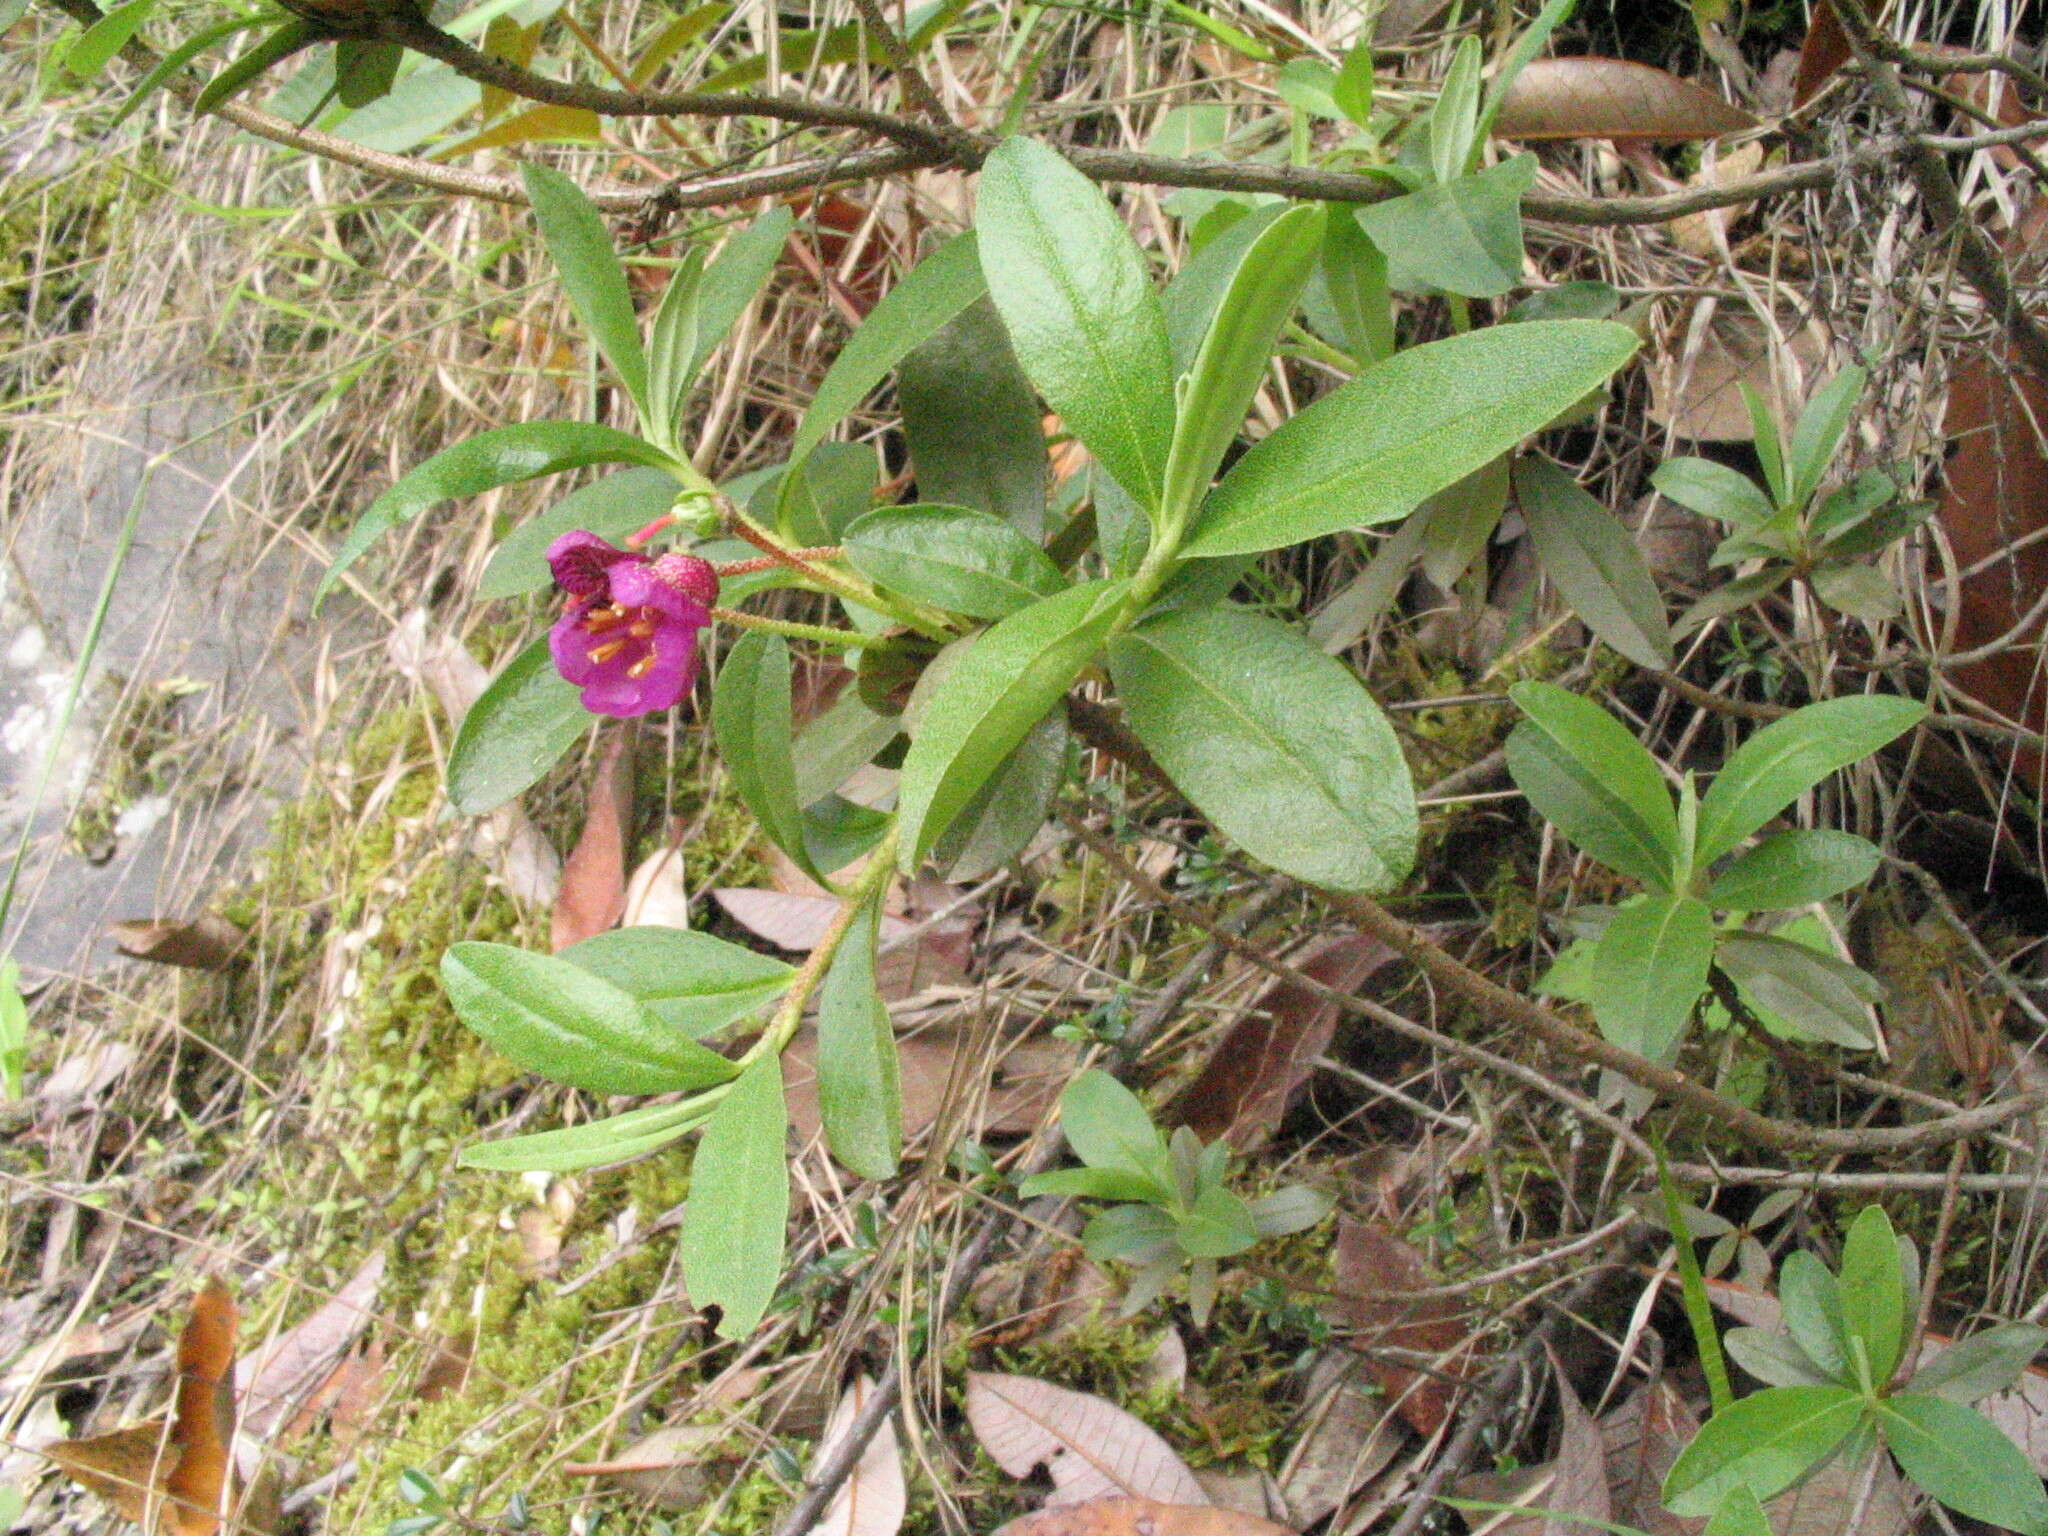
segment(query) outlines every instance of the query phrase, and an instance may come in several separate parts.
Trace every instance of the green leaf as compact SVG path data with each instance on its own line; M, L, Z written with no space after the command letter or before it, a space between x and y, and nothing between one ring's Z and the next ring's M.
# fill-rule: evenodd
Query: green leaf
M1420 524L1417 534L1421 550L1420 567L1429 580L1448 592L1482 553L1498 527L1507 502L1511 480L1509 462L1503 456L1422 502L1403 529Z
M1807 518L1807 528L1814 538L1829 542L1843 530L1862 521L1879 508L1895 501L1900 492L1904 469L1874 465L1862 471L1832 492Z
M1370 36L1361 36L1345 54L1331 89L1331 95L1340 111L1357 126L1368 127L1371 120L1375 84L1372 40Z
M1159 293L1176 377L1190 370L1248 248L1288 209L1277 203L1250 211L1204 243L1190 256Z
M749 511L757 520L772 523L787 537L803 545L838 544L845 529L872 508L880 465L876 448L872 443L826 442L812 448L793 471L787 467L763 480L749 499Z
M1883 572L1870 566L1829 562L1814 568L1808 577L1816 596L1829 607L1871 625L1899 615L1903 608L1903 598L1893 579Z
M968 506L996 515L1031 538L1044 528L1049 456L1038 403L1017 362L994 304L985 298L970 305L931 338L905 356L897 372L897 403L919 498L926 503Z
M1346 345L1359 367L1380 363L1394 354L1397 344L1390 297L1387 258L1357 224L1348 205L1326 207L1325 238L1321 257L1323 284L1341 325Z
M1046 402L1114 478L1149 507L1159 506L1174 427L1174 376L1163 316L1137 245L1098 189L1048 146L1014 137L997 146L983 165L976 211L983 270L1020 364Z
M1538 165L1534 153L1523 153L1488 169L1435 184L1355 211L1355 218L1375 247L1387 256L1389 286L1400 292L1456 294L1476 298L1498 298L1522 283L1523 244L1520 201L1533 180Z
M1715 932L1711 911L1691 898L1653 894L1617 911L1596 944L1590 961L1589 1002L1603 1033L1614 1042L1652 1060L1664 1060L1683 1035L1706 984L1714 954Z
M1757 1497L1747 1486L1737 1485L1724 1495L1701 1536L1774 1536L1768 1517Z
M627 463L666 468L671 461L657 447L639 438L593 422L541 421L494 428L437 453L400 478L371 505L347 536L315 591L315 608L332 591L342 575L378 538L441 501L475 495L500 486L600 463Z
M1663 1503L1681 1517L1711 1515L1731 1490L1745 1486L1759 1499L1767 1499L1788 1487L1826 1460L1852 1434L1863 1412L1863 1398L1846 1388L1832 1385L1766 1389L1711 1417L1674 1463L1663 1484Z
M1833 457L1868 378L1866 371L1853 365L1846 367L1815 392L1797 420L1787 448L1788 505L1802 509L1813 496Z
M971 617L991 620L1003 618L1063 589L1068 582L1041 549L1010 524L989 513L955 506L919 504L878 509L862 517L844 532L845 555L857 569L891 592Z
M858 769L869 762L902 731L901 714L878 712L867 704L856 687L848 687L830 707L810 720L798 734L793 748L796 765L795 798L800 805L809 806L840 787Z
M1874 554L1898 541L1928 519L1934 511L1934 503L1927 501L1897 503L1882 507L1858 521L1850 522L1828 533L1825 538L1825 554L1830 560L1855 558Z
M1153 1200L1165 1201L1175 1186L1173 1167L1165 1141L1143 1104L1131 1090L1100 1069L1085 1070L1064 1089L1060 1102L1060 1126L1074 1154L1091 1167L1113 1169L1153 1183Z
M1177 787L1224 833L1260 860L1310 883L1338 890L1386 890L1405 877L1414 860L1417 829L1412 783L1394 731L1355 675L1284 624L1243 610L1219 606L1162 613L1117 638L1110 646L1110 668L1135 731Z
M1066 770L1070 734L1063 714L1056 710L1043 717L1001 764L933 847L932 859L944 879L956 884L983 879L1023 850L1046 821Z
M2030 1459L1979 1412L1940 1397L1911 1392L1894 1395L1878 1408L1884 1441L1908 1479L1952 1510L2003 1530L2036 1534L2048 1531L2048 1496Z
M327 31L314 23L294 16L281 23L221 69L202 89L194 100L192 110L195 116L213 112L262 76L270 67L302 50L327 39Z
M1166 517L1181 525L1206 491L1227 450L1238 436L1253 398L1272 363L1273 350L1320 252L1324 212L1317 206L1299 206L1276 219L1248 247L1218 307L1192 367L1182 384L1175 430L1165 470L1162 506Z
M672 474L664 469L640 466L610 474L572 492L549 509L514 527L497 546L479 581L477 595L484 599L500 599L544 591L553 580L545 556L547 548L559 535L576 529L591 532L616 544L670 510L680 489Z
M1861 695L1811 704L1766 726L1735 751L1701 800L1696 863L1700 867L1727 852L1796 799L1831 774L1870 755L1919 722L1926 712L1919 700L1885 695Z
M1611 322L1557 321L1491 327L1400 352L1297 414L1245 454L1222 479L1205 504L1184 554L1193 558L1262 552L1347 528L1367 526L1402 517L1426 498L1513 447L1599 384L1631 357L1638 344L1635 334Z
M1532 806L1589 855L1657 890L1670 890L1681 849L1673 803L1656 763L1620 722L1599 706L1548 683L1524 682L1510 688L1510 697L1529 718L1511 733L1505 748L1510 773Z
M1461 40L1424 124L1432 179L1439 184L1453 183L1471 169L1474 155L1479 146L1478 116L1481 102L1482 46L1477 38L1469 36Z
M703 933L659 926L636 926L601 932L562 951L558 958L604 979L634 999L665 1028L691 1038L702 1038L758 1011L785 993L794 969L781 961Z
M1958 1403L1970 1403L2012 1388L2048 1343L2048 1330L2031 1324L2003 1323L1983 1330L1926 1357L1913 1374L1909 1384L1916 1393L1930 1393Z
M565 1173L639 1157L674 1142L703 1121L703 1109L694 1102L643 1106L608 1118L564 1128L472 1145L463 1149L458 1160L462 1166L490 1171Z
M1873 1388L1884 1386L1898 1365L1905 1335L1908 1298L1904 1293L1898 1241L1881 1206L1866 1206L1851 1225L1845 1240L1838 1289L1845 1336L1862 1344Z
M154 11L158 0L128 0L128 2L104 13L76 38L64 55L64 70L79 80L88 80L98 75Z
M717 1334L726 1339L745 1338L760 1323L780 1279L789 1206L789 1178L784 1146L788 1123L779 1056L765 1053L736 1078L707 1122L692 1164L690 1190L679 1239L685 1285L693 1308L721 1307Z
M1328 1216L1334 1205L1332 1198L1319 1190L1303 1185L1291 1185L1249 1202L1251 1216L1260 1237L1268 1239L1307 1230L1315 1226Z
M887 1006L878 993L875 973L879 894L862 902L819 988L817 1027L817 1089L824 1134L834 1157L851 1172L868 1179L890 1178L897 1172L902 1142L902 1110L896 1042Z
M1523 458L1513 467L1516 498L1530 531L1540 565L1565 601L1597 636L1626 658L1649 669L1668 669L1674 662L1671 637L1660 593L1633 539L1612 514L1562 470L1542 458Z
M954 237L933 251L886 294L849 338L819 384L799 425L789 453L790 463L799 463L915 349L923 345L987 292L974 233Z
M1780 1269L1779 1291L1782 1313L1788 1334L1798 1349L1822 1371L1838 1380L1848 1381L1850 1372L1842 1324L1839 1283L1814 1254L1799 1249L1787 1257Z
M1681 507L1737 527L1756 527L1767 523L1777 515L1777 507L1753 480L1728 466L1704 458L1682 457L1665 461L1652 473L1651 482L1658 492Z
M1018 1194L1026 1200L1048 1195L1061 1198L1084 1198L1108 1201L1131 1201L1149 1203L1159 1198L1159 1189L1152 1178L1120 1168L1102 1167L1080 1167L1054 1170L1029 1177L1019 1185Z
M1776 1016L1790 1034L1856 1049L1869 1049L1872 1043L1867 1007L1882 1000L1881 984L1858 968L1816 948L1782 938L1748 933L1734 933L1723 937L1715 960L1754 1005Z
M1863 883L1876 871L1883 855L1865 838L1832 829L1799 829L1773 835L1740 855L1715 879L1703 898L1715 909L1749 912L1785 909L1821 901Z
M1831 1377L1812 1361L1789 1336L1750 1327L1729 1329L1722 1339L1727 1355L1751 1375L1772 1387L1829 1384Z
M872 850L893 822L893 814L862 805L830 793L803 810L804 842L811 867L828 872L843 869Z
M698 321L695 346L687 371L693 379L721 344L772 273L795 221L790 208L778 204L729 239L704 272L697 294Z
M713 696L712 724L719 755L740 797L772 841L815 876L804 841L801 807L796 797L790 655L783 637L750 629L735 643L718 675Z
M351 109L363 108L385 96L393 88L405 52L400 45L382 40L342 39L336 43L336 94L341 104Z
M507 802L538 781L589 728L592 717L582 708L578 690L556 672L545 636L520 651L487 686L463 718L450 752L447 772L449 800L462 815L481 815Z
M23 1073L26 1061L27 1023L26 1005L21 992L19 965L12 957L0 959L0 1095L10 1099L20 1099L23 1091Z
M1714 621L1740 610L1774 593L1791 579L1792 570L1785 566L1776 566L1734 579L1711 591L1683 615L1673 627L1674 636L1683 639Z
M628 284L603 217L572 179L550 167L529 163L521 165L521 176L543 238L560 276L574 312L633 400L644 422L656 422L648 394L648 365Z
M981 787L1062 695L1099 649L1122 609L1126 583L1097 581L1076 586L1012 615L971 641L929 698L904 760L899 785L902 868L914 870Z
M109 123L110 128L119 126L169 79L214 45L241 31L266 24L271 18L263 14L230 18L201 29L182 40L154 64L133 89ZM0 20L0 33L6 30L5 20Z
M1202 1188L1189 1211L1176 1223L1176 1241L1183 1251L1193 1257L1220 1258L1242 1252L1258 1243L1259 1232L1249 1207L1241 1198L1222 1186L1211 1184Z
M543 955L504 945L471 941L454 944L443 957L440 974L452 1005L465 1024L518 1066L569 1086L603 1094L648 1094L711 1086L734 1075L730 1061L654 1018L623 990L558 956Z
M1099 1213L1090 1220L1081 1237L1085 1253L1098 1262L1113 1261L1147 1263L1174 1252L1175 1225L1172 1216L1152 1203L1118 1205Z
M700 295L703 273L701 252L692 248L671 274L651 329L648 348L647 417L645 424L653 437L672 450L677 449L682 409L695 379L694 362L699 353Z

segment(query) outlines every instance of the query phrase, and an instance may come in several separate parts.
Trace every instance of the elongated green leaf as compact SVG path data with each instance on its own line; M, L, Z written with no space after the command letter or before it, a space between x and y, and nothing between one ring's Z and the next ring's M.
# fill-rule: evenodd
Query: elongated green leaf
M1295 207L1270 224L1248 248L1218 307L1180 395L1177 420L1165 472L1163 503L1169 517L1183 521L1206 491L1224 455L1241 430L1248 409L1271 364L1273 348L1320 253L1324 215L1318 206Z
M475 495L500 486L600 463L622 463L664 468L671 462L657 447L639 438L593 422L541 421L495 428L441 451L400 478L370 506L346 537L315 592L315 608L375 540L441 501Z
M1321 260L1325 287L1343 330L1346 345L1361 368L1380 362L1393 355L1397 343L1390 300L1387 258L1360 228L1347 205L1333 205L1326 210L1325 237Z
M790 449L790 463L800 462L909 355L987 292L974 234L970 233L945 242L909 272L874 308L844 345L812 397Z
M1162 312L1136 245L1099 190L1054 151L1034 141L1010 138L990 153L982 171L975 218L989 291L1003 319L1020 363L1050 407L1124 488L1152 508L1159 504L1174 425L1173 372Z
M1862 1344L1872 1386L1883 1386L1898 1365L1905 1336L1907 1304L1897 1238L1881 1206L1867 1205L1852 1224L1844 1242L1839 1292L1845 1334Z
M1299 413L1253 448L1229 470L1205 504L1185 553L1192 556L1256 553L1337 531L1393 520L1513 446L1583 397L1628 360L1639 343L1631 331L1608 322L1551 321L1492 327L1400 352Z
M128 2L104 13L75 39L64 55L64 70L77 79L86 80L95 77L131 38L156 8L157 0L128 0Z
M1801 906L1841 893L1868 880L1881 862L1881 852L1865 838L1832 829L1800 829L1773 835L1741 855L1715 880L1704 897L1714 908L1741 911L1765 911Z
M703 1111L688 1102L640 1107L605 1119L564 1128L471 1145L463 1150L459 1159L462 1166L498 1172L569 1172L633 1159L670 1144L702 1122Z
M549 167L528 163L521 166L521 176L544 241L560 275L572 308L648 423L654 420L648 393L648 365L628 284L603 217L572 179Z
M507 598L542 591L551 585L551 574L545 558L546 548L561 534L574 530L588 531L617 544L670 509L680 487L666 469L638 466L605 476L570 493L551 508L518 525L499 542L478 583L478 596L485 599Z
M1725 1493L1701 1536L1774 1536L1768 1517L1756 1495L1744 1485L1738 1485Z
M1535 809L1591 856L1657 890L1671 890L1680 849L1677 822L1670 795L1655 762L1620 722L1598 706L1551 684L1527 682L1515 685L1509 695L1529 718L1511 733L1505 750L1511 775Z
M1288 209L1279 203L1252 210L1200 245L1160 292L1160 303L1167 330L1172 366L1176 377L1190 370L1248 248Z
M1589 1000L1597 1022L1608 1039L1652 1060L1664 1060L1677 1045L1705 988L1714 953L1715 933L1711 911L1691 898L1654 894L1617 911L1593 949L1588 980Z
M1913 1483L1953 1510L2000 1529L2038 1536L2048 1530L2048 1496L2044 1496L2041 1478L2028 1457L1979 1412L1936 1396L1909 1392L1892 1396L1878 1411L1885 1443Z
M1882 991L1875 979L1851 964L1803 944L1768 936L1744 933L1726 935L1717 952L1717 962L1755 1005L1774 1013L1790 1032L1854 1049L1867 1049L1872 1044L1868 1006L1882 999Z
M508 802L547 773L566 750L588 730L592 717L582 708L577 688L558 676L545 637L528 645L503 668L466 713L451 749L447 773L449 797L458 812L478 816Z
M1789 582L1793 573L1789 566L1776 565L1746 576L1735 578L1710 592L1684 614L1673 627L1674 637L1685 638L1710 623L1746 607L1772 594Z
M1926 712L1921 701L1886 695L1865 695L1825 701L1801 709L1764 727L1732 755L1701 800L1696 860L1702 865L1726 852L1829 775L1873 753L1919 722Z
M777 205L729 239L705 271L699 289L696 346L690 358L688 372L693 379L763 287L783 250L795 220L789 207Z
M1805 1354L1789 1336L1751 1327L1729 1329L1722 1339L1727 1355L1752 1376L1770 1386L1827 1385L1831 1378Z
M271 17L261 14L231 18L201 29L184 39L162 57L142 78L110 121L109 128L119 126L171 77L213 46L238 32L266 24Z
M1394 732L1355 676L1288 626L1242 610L1208 606L1158 615L1116 639L1110 647L1110 667L1135 731L1174 783L1223 832L1259 859L1310 883L1341 890L1386 890L1405 877L1414 860L1418 824L1411 780Z
M1788 1336L1801 1352L1819 1368L1837 1380L1846 1380L1849 1373L1838 1281L1813 1253L1800 1249L1786 1258L1779 1275L1779 1295Z
M1964 1405L2011 1388L2042 1351L2048 1348L2048 1330L2032 1324L2004 1323L1983 1330L1926 1357L1914 1373L1909 1384L1916 1393L1931 1393Z
M12 957L0 959L0 1097L18 1099L22 1095L24 1067L26 1063L27 1017L26 1006L20 988L19 965Z
M1102 644L1121 609L1126 583L1097 581L1071 588L1008 617L973 641L935 689L902 766L899 791L902 867L914 870L987 779L1059 699Z
M202 89L193 102L193 113L198 116L210 113L245 89L274 65L302 50L326 39L326 31L314 23L294 16L278 25L221 69Z
M623 990L562 958L493 943L465 942L452 946L442 958L441 975L451 1003L465 1024L518 1066L566 1085L604 1094L649 1094L710 1086L734 1075L730 1061L660 1022Z
M1100 1069L1088 1069L1075 1078L1061 1094L1060 1125L1074 1154L1091 1167L1115 1170L1153 1184L1153 1199L1164 1199L1175 1187L1174 1171L1166 1143L1143 1104L1131 1090Z
M809 721L796 738L794 749L796 768L796 800L807 807L840 787L852 773L870 761L902 731L901 714L879 712L867 704L857 688L849 687L829 708Z
M817 1032L817 1071L820 1114L827 1143L836 1159L851 1172L870 1179L890 1178L897 1172L902 1142L902 1111L897 1048L888 1009L878 992L875 971L879 897L863 902L819 988Z
M1611 513L1558 467L1540 458L1523 458L1513 466L1516 500L1527 522L1540 565L1565 601L1595 634L1623 656L1643 667L1669 669L1674 661L1671 637L1660 593L1633 539Z
M383 40L344 39L336 43L336 96L345 108L360 109L380 99L392 89L404 56L401 45Z
M809 864L795 787L790 656L782 636L748 630L733 647L719 673L714 691L712 722L720 757L740 796L771 840L804 867Z
M1050 461L1038 403L1015 358L994 304L985 298L970 305L931 338L904 357L897 374L897 401L919 498L926 503L968 506L996 515L1032 539L1042 534Z
M1389 286L1401 292L1456 294L1494 299L1521 284L1523 240L1519 205L1538 167L1535 155L1526 152L1490 168L1357 209L1354 216L1374 246L1387 256Z
M1732 1489L1745 1486L1759 1499L1767 1499L1791 1485L1833 1453L1853 1432L1862 1413L1861 1395L1841 1386L1771 1388L1741 1400L1709 1420L1672 1466L1663 1486L1664 1505L1682 1516L1710 1516Z
M1150 1177L1111 1167L1079 1167L1054 1170L1029 1177L1019 1186L1019 1195L1026 1199L1035 1199L1042 1195L1096 1199L1100 1200L1151 1202L1159 1197L1158 1185Z
M780 1278L789 1205L789 1178L784 1146L788 1123L779 1056L768 1053L752 1064L734 1081L706 1125L691 1170L691 1185L679 1243L690 1304L700 1309L716 1306L723 1310L716 1332L725 1339L745 1338L760 1323Z
M1787 445L1786 466L1790 506L1803 508L1816 491L1836 451L1868 377L1864 369L1851 364L1819 388L1800 414Z
M703 275L701 252L692 249L671 274L650 332L647 354L647 419L645 424L653 437L672 449L678 448L681 412L694 380L701 319L699 299Z
M666 1028L686 1037L701 1038L752 1014L784 994L794 971L781 961L703 933L659 926L637 926L601 932L562 951L558 958L587 970L629 995Z
M846 528L872 508L880 464L875 446L869 443L829 442L816 445L793 471L786 468L762 481L749 500L750 514L777 527L785 537L803 545L838 544Z
M1183 1251L1193 1257L1221 1258L1242 1252L1258 1243L1259 1232L1249 1207L1243 1199L1219 1184L1207 1184L1201 1190L1187 1216L1176 1223L1176 1241Z
M932 859L944 879L955 884L983 879L1023 850L1045 822L1066 771L1069 733L1063 713L1054 710L1041 719L989 778L979 793L965 806L933 848Z
M1651 475L1652 485L1665 497L1687 509L1737 527L1758 527L1773 520L1778 510L1765 493L1751 478L1725 465L1699 457L1680 457L1663 462Z
M1010 524L988 513L961 507L921 504L878 509L861 518L844 532L846 556L857 569L891 591L954 612L989 620L1003 618L1063 589L1068 583L1044 552Z

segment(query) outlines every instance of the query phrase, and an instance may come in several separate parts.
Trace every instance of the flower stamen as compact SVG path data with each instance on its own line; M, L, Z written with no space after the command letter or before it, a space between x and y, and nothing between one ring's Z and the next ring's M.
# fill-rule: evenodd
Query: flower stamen
M588 649L586 654L593 663L601 664L611 659L626 647L627 641L623 638L604 643Z

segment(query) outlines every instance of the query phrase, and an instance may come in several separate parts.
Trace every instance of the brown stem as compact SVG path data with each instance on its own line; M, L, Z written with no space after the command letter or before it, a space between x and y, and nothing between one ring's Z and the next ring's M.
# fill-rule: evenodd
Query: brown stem
M905 42L883 12L877 0L855 0L855 6L867 30L875 36L899 82L905 100L919 112L951 133L957 132L935 90L915 63Z

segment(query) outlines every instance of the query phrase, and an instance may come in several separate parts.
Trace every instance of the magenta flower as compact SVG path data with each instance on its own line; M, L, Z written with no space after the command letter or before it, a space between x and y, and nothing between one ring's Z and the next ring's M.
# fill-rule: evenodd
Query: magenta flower
M581 689L581 704L592 713L625 718L671 708L690 691L699 665L698 632L711 622L710 609L718 594L718 577L708 561L673 551L655 558L615 547L596 535L580 530L563 534L550 545L546 555L557 586L568 596L568 606L550 632L550 649L559 674Z

